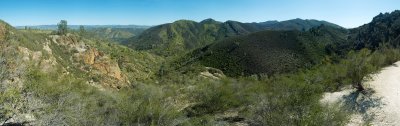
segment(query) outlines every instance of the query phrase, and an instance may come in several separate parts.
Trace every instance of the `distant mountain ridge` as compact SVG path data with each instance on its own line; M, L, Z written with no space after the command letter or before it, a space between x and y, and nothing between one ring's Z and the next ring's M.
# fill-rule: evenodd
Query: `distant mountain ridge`
M302 19L298 18L296 19L289 20L283 21L270 21L258 23L259 24L266 29L273 30L294 30L292 29L299 30L308 30L313 27L321 25L325 25L337 28L344 28L336 24L321 20L309 19Z
M84 26L87 29L105 28L139 28L146 29L151 27L152 26L140 25L68 25L68 28L72 29L76 29L75 30L80 28L80 26ZM35 25L31 26L27 25L29 26L15 26L16 29L25 29L25 27L33 29L48 30L55 30L59 27L56 25Z
M123 42L132 37L134 37L141 34L141 33L147 29L148 28L92 28L86 30L86 35L92 36L92 37L109 39L120 43Z
M109 39L120 43L132 37L134 37L140 34L147 29L151 27L152 26L138 25L68 25L68 28L76 31L80 29L80 26L84 26L84 27L86 31L86 35L93 37L101 38L105 39ZM39 25L35 26L17 26L14 28L19 29L31 29L46 30L50 30L54 31L58 29L58 25Z
M380 48L391 47L400 47L400 11L397 10L390 13L380 14L369 23L353 29L346 29L324 24L304 31L292 30L288 31L272 30L263 31L230 38L219 41L195 50L189 53L177 61L179 67L184 68L193 64L200 64L204 66L216 68L222 70L226 75L233 76L247 76L255 74L263 74L272 75L278 73L285 73L293 71L299 68L303 68L312 65L318 64L326 58L324 56L338 57L347 55L351 50L356 51L365 48L376 50ZM276 24L276 22L267 22L267 24Z
M182 52L186 52L226 38L235 36L246 35L255 32L266 30L296 30L300 31L305 30L309 30L310 28L322 25L325 25L338 28L343 28L338 25L324 21L296 19L278 22L279 21L270 21L258 23L243 23L235 21L218 22L212 19L207 19L200 22L198 22L187 20L179 20L172 23L164 24L149 28L140 35L131 39L126 43L130 46L136 49L141 50L150 50L158 54L164 55L168 56L177 54Z

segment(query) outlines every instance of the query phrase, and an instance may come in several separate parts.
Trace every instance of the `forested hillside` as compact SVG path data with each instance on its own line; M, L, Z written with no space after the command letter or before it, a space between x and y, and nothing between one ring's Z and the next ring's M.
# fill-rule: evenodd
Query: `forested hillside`
M167 56L173 56L182 53L187 53L187 52L223 39L235 36L246 35L250 33L266 30L307 30L313 27L319 26L322 24L329 26L333 26L337 28L341 27L328 22L323 21L311 20L304 20L298 19L279 22L261 23L243 23L234 21L220 22L216 21L212 19L207 19L200 22L196 22L187 20L180 20L172 23L166 24L161 25L153 27L145 31L144 33L137 37L133 37L128 44L129 46L139 50L149 50L157 54Z

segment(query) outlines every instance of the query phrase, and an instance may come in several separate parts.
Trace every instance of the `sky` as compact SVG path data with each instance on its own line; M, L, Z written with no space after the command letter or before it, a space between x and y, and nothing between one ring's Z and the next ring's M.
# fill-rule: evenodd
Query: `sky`
M262 22L272 20L276 20L280 21L298 18L323 20L337 24L347 28L357 27L371 21L373 17L380 13L391 12L400 8L400 2L397 0L0 0L0 19L5 21L14 26L57 24L61 20L67 20L68 24L79 25L126 25L130 24L139 25L156 25L173 22L173 21L183 19L199 21L210 18L223 22L229 20L233 20L243 22Z

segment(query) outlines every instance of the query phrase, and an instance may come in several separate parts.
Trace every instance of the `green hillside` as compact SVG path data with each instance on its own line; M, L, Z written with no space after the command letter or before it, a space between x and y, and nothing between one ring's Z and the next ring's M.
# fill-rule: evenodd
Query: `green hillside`
M243 23L234 21L220 22L210 19L206 19L206 20L199 22L184 20L177 21L173 23L166 24L153 27L147 30L142 34L137 37L132 38L127 44L135 49L142 50L149 50L157 54L165 56L169 56L176 55L181 53L185 53L192 50L223 39L234 36L243 35L264 30L300 30L305 29L307 30L313 27L320 26L321 24L325 24L329 26L341 27L324 21L310 20L304 20L298 19L279 22L269 23Z
M148 28L88 28L90 29L86 30L86 35L90 36L92 38L103 38L107 39L121 43L125 42L130 38L140 35L143 31L147 29Z
M135 42L130 43L135 49L142 50L147 50L152 49L152 51L160 55L164 55L166 56L175 54L179 52L183 52L187 50L193 49L209 44L215 40L218 33L219 28L219 23L214 21L210 21L199 23L192 21L185 20L181 20L170 24L161 25L153 27L145 31L139 36L133 40Z
M277 73L285 73L295 71L301 68L306 68L321 62L328 53L335 53L334 49L328 50L327 48L338 43L345 43L347 30L326 26L320 26L307 31L309 32L291 31L266 31L258 32L247 35L230 38L217 42L194 51L181 60L181 65L185 66L185 65L199 61L204 66L217 68L222 70L226 74L232 76L259 74L263 73L270 75ZM195 59L198 61L189 60L190 59Z
M203 65L220 69L224 71L224 73L231 76L246 75L257 73L267 73L269 74L278 72L282 72L282 73L291 71L300 67L306 65L307 59L302 49L300 43L295 39L298 33L294 32L284 32L267 31L250 34L243 37L238 37L224 40L213 45L209 47L201 49L207 51L201 53L206 53L204 57L200 58Z

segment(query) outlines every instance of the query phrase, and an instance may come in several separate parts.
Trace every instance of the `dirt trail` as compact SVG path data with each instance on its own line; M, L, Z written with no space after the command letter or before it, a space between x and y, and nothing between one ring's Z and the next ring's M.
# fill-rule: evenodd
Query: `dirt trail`
M373 81L369 82L368 85L376 92L372 95L374 95L381 98L383 104L381 108L376 112L376 116L374 120L373 118L372 124L381 125L400 125L400 62L398 62L393 65L385 68L378 74L373 78Z
M383 69L378 73L374 75L371 81L365 83L366 87L374 93L368 93L371 95L363 95L365 94L355 92L354 89L348 88L343 90L339 92L330 93L326 93L321 101L324 104L330 104L339 103L355 112L350 118L351 119L348 125L353 126L369 124L378 126L385 125L393 126L400 125L400 62L396 62L396 63Z

